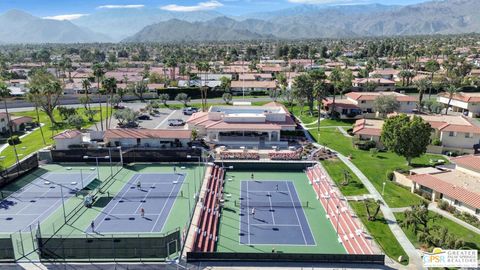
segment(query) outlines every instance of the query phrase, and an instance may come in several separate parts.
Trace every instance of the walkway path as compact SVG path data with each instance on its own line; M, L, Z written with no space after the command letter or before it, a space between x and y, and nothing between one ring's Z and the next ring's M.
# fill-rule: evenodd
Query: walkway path
M348 133L344 128L345 127L339 126L336 128L346 137L352 138L350 137L353 137L349 134Z
M330 148L326 147L326 148L336 152L339 159L346 164L359 179L373 197L375 200L379 200L383 202L381 209L384 217L387 221L389 227L404 250L409 257L410 261L408 267L412 269L422 269L422 260L419 251L414 247L398 224L394 215L392 211L385 202L381 195L366 176L346 157L340 153ZM307 130L302 125L306 137L311 143L317 147L325 147L315 142Z
M462 226L478 234L480 234L480 229L464 221L459 219L448 212L440 209L438 208L436 203L431 203L428 205L428 209Z
M410 207L402 207L398 208L391 208L391 211L395 213L402 212L406 212L404 211L409 210L412 208Z

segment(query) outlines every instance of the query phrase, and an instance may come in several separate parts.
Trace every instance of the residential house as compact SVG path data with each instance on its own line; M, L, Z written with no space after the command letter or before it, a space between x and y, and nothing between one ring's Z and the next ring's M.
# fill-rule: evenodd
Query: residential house
M448 110L453 112L460 113L466 116L471 117L476 117L480 115L480 93L471 93L459 92L453 95L449 106L450 97L448 93L443 93L438 95L437 100L438 102L443 104L447 107L449 105Z
M231 84L231 90L232 92L243 93L247 93L261 91L266 92L277 89L277 86L275 81L232 81Z
M12 127L12 131L15 132L21 132L26 130L28 126L32 126L33 119L32 117L24 116L17 116L3 112L0 112L0 133L4 134L8 134L9 132L8 121L8 117L10 120L10 124Z
M341 119L370 118L377 117L376 112L374 107L375 101L379 96L394 96L396 100L400 103L400 108L397 112L404 113L412 113L416 108L416 99L410 96L394 92L350 92L345 95L347 99L337 99L335 102L335 110ZM329 98L323 101L324 109L330 113L332 113L333 107L333 100Z
M479 127L464 116L426 115L418 114L422 119L430 124L432 128L431 138L432 142L438 141L440 145L430 145L427 149L428 152L441 154L447 152L474 153L480 146L480 127ZM357 138L365 140L372 140L376 142L380 142L380 136L383 124L383 120L360 119L355 123L353 131L354 134Z
M286 108L281 104L272 102L263 106L213 106L206 112L200 112L193 114L187 122L189 129L196 129L199 135L204 137L207 142L219 145L254 147L258 148L275 146L282 147L288 146L288 142L280 140L281 131L291 130L295 130L296 125L292 117Z
M387 68L383 69L376 69L369 73L369 77L372 78L382 78L386 80L393 81L397 81L398 79L398 75L400 72L401 71L391 68Z
M442 200L447 202L461 212L465 212L480 218L480 156L471 155L454 158L451 161L456 164L454 169L443 169L442 171L423 174L415 174L406 177L412 182L411 191L420 190L431 195L433 201L437 201Z
M108 145L121 146L125 148L132 147L166 148L188 147L192 137L192 131L183 129L181 130L170 130L148 129L110 129L105 132L104 141Z
M60 133L54 136L53 138L55 142L55 149L58 150L67 150L71 148L73 146L78 146L82 144L83 140L83 136L81 132L77 130L67 130L65 131Z
M355 78L352 82L352 86L355 88L362 90L387 91L394 91L395 89L395 81L390 80L382 78Z

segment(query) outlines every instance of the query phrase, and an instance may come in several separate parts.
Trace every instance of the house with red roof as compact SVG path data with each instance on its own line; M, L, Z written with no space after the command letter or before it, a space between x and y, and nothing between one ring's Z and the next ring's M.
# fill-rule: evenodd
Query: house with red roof
M121 129L110 129L104 132L104 141L107 145L114 146L121 146L126 148L131 147L165 148L187 147L191 141L192 137L192 130L171 130L149 129L119 128Z
M264 147L269 148L272 146L287 147L289 142L281 140L281 132L295 130L296 124L288 111L283 105L273 102L262 106L213 106L206 112L199 112L194 114L187 120L188 128L197 130L199 135L204 137L206 141L217 145L255 147Z
M10 120L10 124L12 127L12 131L14 132L18 132L25 131L28 125L31 125L33 121L33 117L23 116L17 116L3 112L0 112L0 133L4 134L8 134L9 130L8 124L7 124L9 119Z
M324 109L330 113L335 110L341 119L370 118L377 117L374 104L376 99L380 96L393 96L400 104L399 113L412 113L416 108L416 100L414 97L394 92L350 92L345 95L347 99L339 99L335 100L335 106L333 106L333 99L329 98L323 101Z
M433 201L437 201L442 200L447 202L459 211L468 213L480 217L480 156L474 155L455 157L451 161L456 164L455 169L445 169L434 171L430 173L413 174L407 177L412 183L411 188L412 192L418 190L431 194Z
M450 97L448 93L442 93L437 96L437 101L445 105L445 107L449 106L448 109L450 111L462 114L469 117L476 117L480 115L480 93L473 93L459 92L453 95L449 105Z
M352 86L358 89L365 90L370 89L374 89L374 91L394 91L395 89L395 81L387 79L381 78L355 78L352 82Z
M467 118L463 116L443 115L421 115L417 115L430 124L432 128L431 141L438 140L441 145L430 145L427 151L433 153L456 152L473 154L480 146L480 128L477 124L472 122ZM361 140L372 140L379 143L383 124L382 120L360 119L354 124L353 133L355 137Z
M55 149L58 150L68 150L73 145L81 145L83 141L83 136L81 132L77 130L66 130L54 136L53 138L55 142Z

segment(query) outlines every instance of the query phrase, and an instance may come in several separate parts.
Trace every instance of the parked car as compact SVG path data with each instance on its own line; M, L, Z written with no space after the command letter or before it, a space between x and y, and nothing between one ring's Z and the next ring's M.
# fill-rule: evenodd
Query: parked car
M122 105L116 105L115 104L114 109L123 109L126 107Z
M188 107L183 109L183 114L186 115L192 115L194 113L198 112L198 109L193 107Z
M181 119L169 119L168 122L169 126L183 126L185 125L185 121L184 121Z
M149 120L152 118L148 115L144 114L137 117L139 118L137 119L142 120Z

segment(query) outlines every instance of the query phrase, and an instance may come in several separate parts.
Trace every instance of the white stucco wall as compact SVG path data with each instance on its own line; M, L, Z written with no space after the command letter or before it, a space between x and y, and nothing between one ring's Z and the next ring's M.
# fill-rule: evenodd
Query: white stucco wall
M465 133L461 132L456 132L454 137L450 136L450 132L441 132L440 137L441 142L444 147L461 148L471 149L476 144L480 143L480 134L473 134L473 137L469 138L465 138Z
M55 141L55 146L57 150L68 150L70 145L78 145L82 143L82 136L77 136L77 137L69 139L64 139L60 138L58 139L54 139Z

